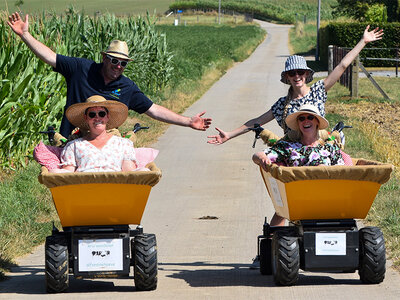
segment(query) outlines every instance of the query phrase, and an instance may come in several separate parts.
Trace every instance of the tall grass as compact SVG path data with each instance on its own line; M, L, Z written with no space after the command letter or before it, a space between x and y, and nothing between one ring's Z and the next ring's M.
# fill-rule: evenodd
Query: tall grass
M59 125L62 115L65 102L66 86L62 76L52 71L51 68L36 58L11 30L5 22L5 13L0 21L0 66L2 70L0 78L0 169L24 165L33 147L41 139L37 132L43 129L48 125ZM122 19L109 15L93 18L77 13L71 6L67 14L63 16L43 13L41 17L30 20L30 32L39 40L53 49L56 53L73 56L84 57L100 62L101 52L105 50L112 39L126 40L130 48L133 61L125 70L125 75L140 84L140 88L147 94L155 94L163 88L171 77L173 69L171 61L172 55L167 49L165 36L154 29L154 19L148 17L131 17Z

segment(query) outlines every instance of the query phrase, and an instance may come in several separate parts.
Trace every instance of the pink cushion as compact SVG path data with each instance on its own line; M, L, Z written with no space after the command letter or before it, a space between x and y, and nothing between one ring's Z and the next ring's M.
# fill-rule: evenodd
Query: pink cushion
M154 161L159 152L160 151L152 148L137 148L135 149L136 155L136 161L137 159L138 168L142 168L146 166L149 163Z
M62 148L46 145L41 142L34 148L33 154L34 158L40 165L45 166L49 170L58 169L60 162L60 157L62 150ZM135 148L137 162L138 164L138 168L143 168L149 163L154 161L159 152L160 151L152 148Z
M341 152L344 162L344 164L347 166L353 166L353 162L350 156L351 155L349 155L341 150L339 151Z
M58 147L46 145L42 142L41 142L34 148L33 155L34 159L41 165L46 167L46 168L50 170L59 168L60 161L60 157L62 149Z

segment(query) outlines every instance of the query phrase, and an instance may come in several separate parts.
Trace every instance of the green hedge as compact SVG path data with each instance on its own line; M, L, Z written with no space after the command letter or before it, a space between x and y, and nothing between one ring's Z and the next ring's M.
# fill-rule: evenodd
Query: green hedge
M320 58L323 63L327 64L328 58L328 46L333 45L352 48L356 45L362 36L365 29L368 24L364 23L343 23L333 22L325 26L320 28ZM384 24L370 24L370 29L377 27L384 29L384 35L381 40L368 44L365 48L400 48L400 23L386 23ZM365 49L360 53L360 57L389 58L395 58L395 50L369 50ZM393 66L394 62L390 62L371 60L362 62L366 66Z

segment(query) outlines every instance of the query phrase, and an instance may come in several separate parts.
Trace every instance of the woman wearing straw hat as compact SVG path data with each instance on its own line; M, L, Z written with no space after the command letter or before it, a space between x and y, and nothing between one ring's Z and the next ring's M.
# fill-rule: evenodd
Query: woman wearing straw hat
M341 165L345 165L339 146L335 143L327 143L319 138L319 130L326 129L329 125L328 121L321 115L318 107L310 104L306 104L300 107L298 111L288 115L285 120L288 127L295 133L297 133L297 137L296 141L292 142L280 140L271 147L264 150L253 155L253 161L267 171L267 165L274 163L286 166L296 166ZM271 226L283 226L285 219L275 214L271 220Z
M265 113L260 116L248 121L243 125L232 131L226 132L219 128L215 128L219 133L216 135L208 136L208 143L218 145L249 131L255 124L263 125L275 119L283 129L285 134L290 130L285 122L286 116L298 110L300 106L307 103L317 105L322 117L326 114L324 106L327 98L327 92L339 79L345 70L357 56L367 43L382 39L383 31L377 28L369 32L369 24L365 30L363 36L356 46L348 53L330 74L326 78L315 83L310 87L306 84L313 80L314 71L306 65L306 61L304 57L295 55L289 57L285 64L285 68L281 74L281 82L290 85L287 95L278 99L278 101Z
M128 115L128 107L122 103L117 101L107 100L101 96L96 95L88 98L85 103L79 103L72 105L67 109L66 114L69 121L75 126L87 133L81 138L76 139L68 143L64 148L61 155L61 161L62 169L69 171L86 172L134 171L137 167L135 152L132 141L110 134L106 130L118 127L123 124Z
M146 96L143 93L133 81L122 75L128 63L132 60L129 55L128 47L126 42L117 40L112 41L107 49L102 54L102 63L97 63L91 60L82 58L64 56L56 53L48 47L34 38L29 32L28 15L25 15L25 20L21 19L20 15L16 12L9 16L8 24L11 28L31 50L37 57L47 64L53 67L54 71L58 72L65 77L67 84L67 97L65 109L74 103L81 102L93 95L99 95L108 100L114 100L124 103L130 109L135 111L140 114L144 113L154 119L168 123L188 127L197 130L206 130L211 125L212 118L203 118L204 112L199 113L192 117L183 116L154 103ZM60 132L63 136L68 137L74 128L64 114L61 124Z

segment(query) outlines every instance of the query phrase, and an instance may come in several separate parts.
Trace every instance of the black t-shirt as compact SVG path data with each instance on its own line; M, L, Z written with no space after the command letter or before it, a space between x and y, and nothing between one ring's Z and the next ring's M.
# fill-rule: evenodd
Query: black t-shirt
M67 85L67 97L65 110L72 104L83 102L92 95L100 95L109 100L119 101L125 104L131 109L139 113L144 113L152 106L153 102L143 94L134 82L128 78L122 75L117 79L105 86L104 80L100 72L103 63L95 63L94 61L82 58L69 57L57 54L57 63L54 71L58 72L65 77ZM60 133L66 137L70 134L74 127L67 119L64 114L61 124Z

